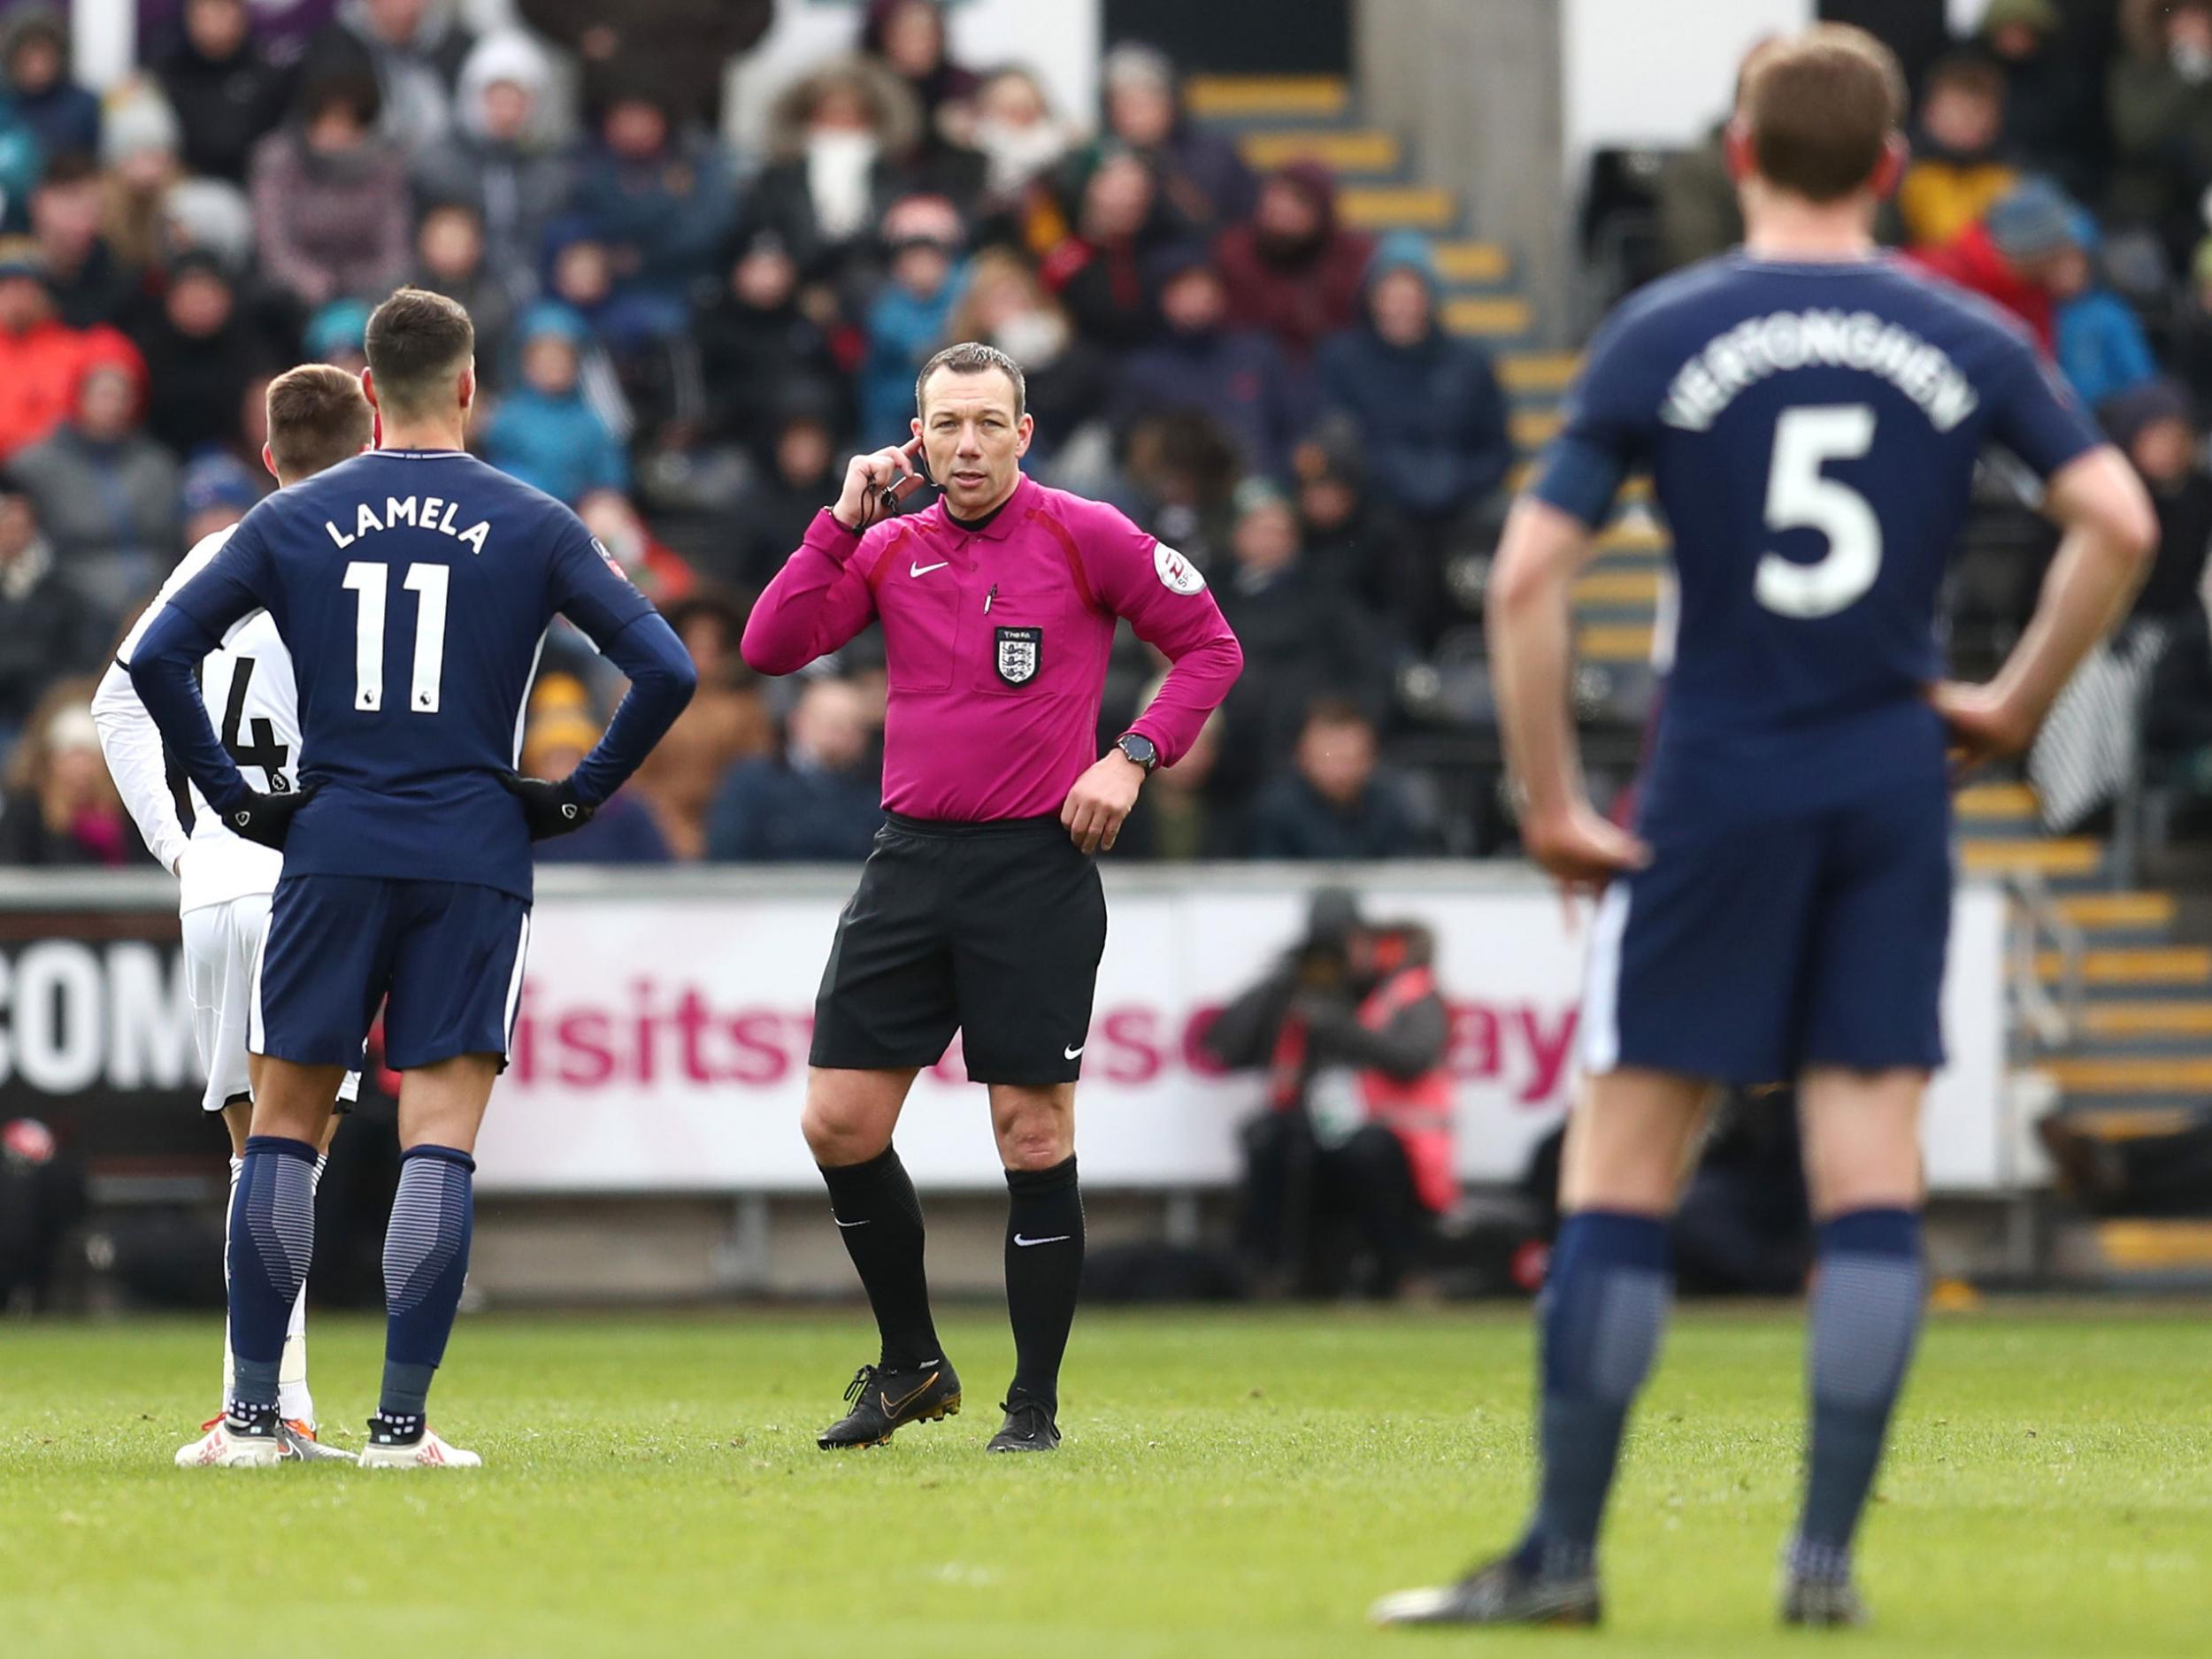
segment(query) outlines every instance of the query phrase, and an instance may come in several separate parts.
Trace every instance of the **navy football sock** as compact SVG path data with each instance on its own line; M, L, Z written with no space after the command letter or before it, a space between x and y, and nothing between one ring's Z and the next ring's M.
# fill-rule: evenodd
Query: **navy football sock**
M230 1328L233 1358L232 1402L254 1407L275 1407L287 1328L311 1260L314 1233L314 1176L318 1150L307 1142L278 1136L250 1136L234 1191L227 1249Z
M879 1325L881 1364L887 1369L907 1370L941 1360L943 1353L933 1328L925 1266L926 1233L918 1197L894 1146L863 1164L820 1168L841 1239L861 1279Z
M1008 1401L1025 1397L1057 1411L1056 1383L1078 1300L1085 1249L1084 1215L1074 1156L1042 1171L1007 1171L1010 1201L1005 1255L1008 1305L1017 1348L1017 1366Z
M433 1375L442 1358L465 1280L472 1225L472 1157L465 1152L433 1145L418 1145L403 1153L400 1179L385 1242L383 1266L388 1302L388 1339L379 1413L388 1417L419 1417L424 1411Z
M1925 1295L1919 1216L1903 1209L1870 1209L1846 1213L1826 1222L1819 1230L1817 1275L1810 1302L1807 1369L1812 1408L1804 1507L1791 1553L1791 1570L1804 1577L1847 1579L1852 1540L1878 1464L1888 1423L1915 1345Z
M1598 1534L1630 1406L1649 1371L1665 1321L1671 1290L1668 1228L1662 1219L1616 1212L1587 1211L1569 1216L1560 1229L1540 1311L1542 1396L1539 1437L1542 1469L1537 1509L1517 1555L1525 1568L1553 1576L1576 1576L1594 1570Z

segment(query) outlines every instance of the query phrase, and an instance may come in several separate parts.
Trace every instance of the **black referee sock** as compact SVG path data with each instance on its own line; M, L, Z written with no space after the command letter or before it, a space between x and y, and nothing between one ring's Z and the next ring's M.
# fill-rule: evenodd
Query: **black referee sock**
M1083 1265L1085 1223L1074 1156L1042 1171L1007 1171L1010 1200L1005 1263L1009 1310L1017 1349L1017 1369L1008 1400L1033 1399L1057 1411L1057 1379L1077 1302Z
M860 1164L821 1168L841 1236L859 1275L878 1323L881 1341L880 1363L886 1369L908 1370L939 1360L942 1355L931 1315L925 1268L925 1228L918 1194L894 1147Z

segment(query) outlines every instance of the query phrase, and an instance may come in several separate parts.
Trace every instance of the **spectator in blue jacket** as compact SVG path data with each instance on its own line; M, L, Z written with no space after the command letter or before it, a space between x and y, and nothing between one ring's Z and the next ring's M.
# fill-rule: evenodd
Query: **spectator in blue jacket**
M46 157L78 152L96 155L100 144L101 107L96 95L71 80L68 27L60 12L50 4L16 6L0 25L0 85L12 103L16 117L32 128Z
M963 227L956 208L941 195L914 195L895 203L884 216L880 232L889 257L889 280L870 308L865 319L866 353L858 375L863 448L874 448L905 442L914 408L914 380L922 365L945 341L949 319L964 288L965 270L962 263Z
M2043 280L2053 299L2056 357L2062 374L2085 404L2093 409L2156 378L2158 371L2139 319L2127 303L2099 282L2094 263L2101 239L2095 221L2085 209L2070 204L2067 211L2068 242L2051 257Z
M581 317L564 304L543 301L526 311L515 330L520 352L518 378L493 416L483 437L483 454L492 465L572 505L595 488L627 489L629 471L626 457L611 432L585 398L580 385L580 364L589 330Z
M870 754L871 726L866 701L856 687L842 680L821 677L808 684L790 714L784 755L743 761L732 771L716 801L709 829L709 858L737 862L859 862L866 857L881 819L879 776Z
M1487 355L1479 345L1444 331L1437 311L1438 277L1425 238L1404 232L1386 239L1369 268L1361 320L1323 343L1316 361L1322 403L1350 418L1363 442L1371 480L1379 493L1417 525L1449 524L1488 498L1502 481L1513 457L1505 403Z
M1262 790L1252 812L1250 853L1256 857L1306 860L1363 860L1406 856L1418 850L1418 831L1405 797L1394 780L1379 771L1377 731L1366 715L1348 702L1325 697L1311 704L1295 753L1295 770Z
M579 174L574 199L576 212L613 254L618 292L640 291L681 305L693 284L717 275L718 257L733 225L738 197L730 167L719 147L703 133L676 128L666 106L654 93L641 89L614 97L602 117L597 141L588 149Z
M1114 403L1114 426L1124 435L1141 419L1179 410L1207 415L1235 443L1245 470L1282 478L1302 417L1289 369L1279 344L1268 334L1229 327L1226 288L1204 247L1194 243L1177 243L1160 250L1146 261L1145 278L1156 290L1166 330L1158 342L1125 357Z

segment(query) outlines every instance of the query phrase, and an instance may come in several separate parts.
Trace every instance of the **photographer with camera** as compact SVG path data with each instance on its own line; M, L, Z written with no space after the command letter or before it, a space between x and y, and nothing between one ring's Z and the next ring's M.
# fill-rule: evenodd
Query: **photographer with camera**
M1417 924L1367 924L1348 890L1325 887L1312 896L1307 934L1263 979L1225 1007L1201 1041L1204 1050L1225 1068L1268 1071L1268 1108L1243 1129L1246 1165L1240 1243L1264 1279L1285 1278L1293 1294L1325 1297L1348 1287L1375 1301L1394 1298L1440 1217L1455 1202L1451 1083L1444 1064L1449 1016L1433 979L1432 936Z

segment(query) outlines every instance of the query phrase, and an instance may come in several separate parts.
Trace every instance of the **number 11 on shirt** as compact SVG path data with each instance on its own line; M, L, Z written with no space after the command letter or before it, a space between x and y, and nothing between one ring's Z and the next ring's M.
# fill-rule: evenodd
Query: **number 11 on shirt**
M409 565L403 586L419 595L409 708L416 712L433 713L438 711L444 656L449 570L441 564L419 563ZM353 561L346 566L342 586L357 592L357 687L354 708L364 712L381 710L383 694L383 669L389 567L378 562Z

